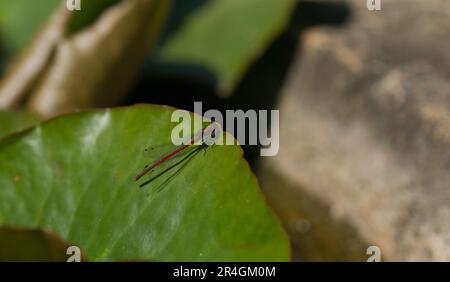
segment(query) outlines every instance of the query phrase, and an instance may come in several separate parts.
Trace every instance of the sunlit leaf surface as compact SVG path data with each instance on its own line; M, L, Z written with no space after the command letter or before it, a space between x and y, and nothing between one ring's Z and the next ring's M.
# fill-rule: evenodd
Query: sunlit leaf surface
M148 145L169 143L171 131L175 124L169 122L173 108L140 105L134 107L78 113L57 118L20 134L5 139L0 142L0 225L33 228L42 228L52 231L64 240L80 247L88 260L98 261L104 260L211 261L283 261L289 259L289 243L277 220L267 206L260 191L255 177L242 157L242 150L237 146L215 146L194 156L173 179L160 190L153 182L141 188L132 178L149 161L142 152Z

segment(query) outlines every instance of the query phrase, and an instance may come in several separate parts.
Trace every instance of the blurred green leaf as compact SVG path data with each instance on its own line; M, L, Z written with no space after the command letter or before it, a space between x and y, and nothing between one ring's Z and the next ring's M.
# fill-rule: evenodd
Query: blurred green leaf
M142 0L124 1L112 6L92 23L92 15L98 15L106 7L114 4L117 0L104 0L95 4L84 3L81 11L68 12L64 6L56 10L39 34L22 54L15 60L0 82L0 108L10 108L25 105L31 111L42 117L49 117L85 108L112 106L121 103L129 92L129 88L138 75L150 51L156 43L171 7L171 0ZM83 29L69 36L67 30L71 24ZM88 24L90 28L82 28Z
M51 13L59 4L64 4L65 0L41 0L37 1L23 0L0 0L0 36L4 37L3 41L7 44L7 48L14 52L16 52L24 48ZM73 33L93 23L102 12L109 7L121 1L122 0L97 0L93 1L82 1L82 11L73 11L69 26L69 33Z
M170 121L173 109L165 107L140 105L132 107L80 113L56 118L28 131L0 141L0 225L49 229L68 241L80 247L88 260L121 260L125 259L173 261L284 261L289 259L289 243L278 222L264 201L255 178L242 156L242 150L237 146L215 146L194 156L170 182L164 182L165 174L158 182L152 182L142 189L132 178L150 161L142 151L146 147L170 142L171 131L174 126Z
M97 0L93 1L82 1L82 11L75 11L70 21L69 26L69 33L73 33L78 31L91 24L99 17L104 10L113 5L121 1L122 0Z
M19 111L0 111L0 138L15 131L20 130L32 125L37 122L37 118L25 112Z
M162 61L172 63L181 63L202 65L210 69L218 78L220 90L226 94L230 92L256 58L263 53L268 44L281 32L286 25L293 8L297 1L293 0L215 0L209 2L191 14L182 27L164 42L157 54Z
M54 8L62 1L58 0L41 0L37 1L23 0L0 0L0 35L7 48L12 51L17 51L22 49L31 40L33 35L39 28L49 15Z

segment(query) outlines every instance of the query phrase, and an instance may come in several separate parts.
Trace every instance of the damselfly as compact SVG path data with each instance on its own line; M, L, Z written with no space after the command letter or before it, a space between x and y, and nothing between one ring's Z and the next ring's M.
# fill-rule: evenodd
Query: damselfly
M186 156L176 163L152 178L145 183L149 183L152 180L160 176L174 167L184 163L184 162L188 160L201 149L205 149L213 145L219 136L220 132L220 125L214 122L200 130L182 144L166 153L162 154L159 158L155 160L150 164L144 167L144 169L135 176L133 180L138 181L143 177L163 165L163 164L180 156L194 146L194 149L188 152L187 156Z

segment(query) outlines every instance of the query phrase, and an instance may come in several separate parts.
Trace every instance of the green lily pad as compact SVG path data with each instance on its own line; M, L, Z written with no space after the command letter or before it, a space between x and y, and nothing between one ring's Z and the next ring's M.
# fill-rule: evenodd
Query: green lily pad
M242 150L237 146L214 146L193 156L179 172L160 190L154 181L142 188L132 178L150 161L142 151L146 147L170 142L171 131L175 124L170 121L173 108L158 106L139 105L133 107L85 112L60 117L0 141L0 225L50 230L66 241L79 247L89 261L134 260L179 261L284 261L289 259L289 244L284 232L264 200L255 177L242 157ZM162 174L161 180L170 176Z
M253 61L257 59L274 39L285 27L288 23L289 17L297 1L293 0L216 0L209 2L191 14L179 30L170 36L162 45L157 54L159 59L164 62L193 64L208 68L217 76L219 83L219 89L225 94L230 93L236 84L243 76Z
M10 111L0 111L0 138L15 131L20 130L32 125L37 122L37 118L25 112L9 110Z

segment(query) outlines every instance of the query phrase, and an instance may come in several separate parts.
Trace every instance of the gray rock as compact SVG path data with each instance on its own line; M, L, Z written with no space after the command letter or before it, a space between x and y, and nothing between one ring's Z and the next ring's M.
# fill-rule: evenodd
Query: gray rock
M329 249L318 248L317 253L295 242L300 240L293 228L288 228L295 244L305 259L332 259L357 260L366 256L364 246L376 245L381 248L383 260L450 260L450 53L446 42L450 29L450 2L445 0L382 0L382 11L368 11L364 0L347 1L353 9L353 17L347 26L339 28L322 27L308 31L303 38L302 49L293 65L279 102L280 116L280 152L278 156L264 159L260 175L270 175L261 183L269 199L288 227L287 217L283 211L283 202L291 203L293 199L309 199L308 203L298 200L303 219L313 235L308 240L324 247L329 240L333 242ZM322 224L338 225L343 228L327 229ZM314 233L314 226L329 234ZM352 255L356 249L361 250L362 255Z

